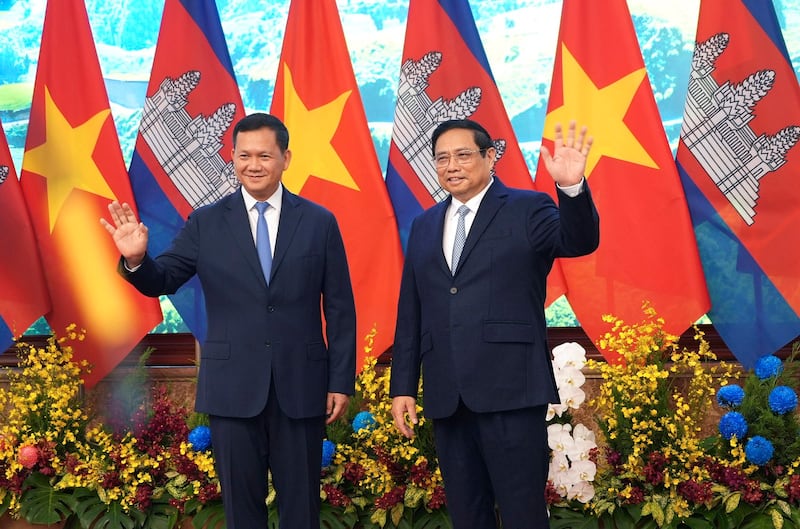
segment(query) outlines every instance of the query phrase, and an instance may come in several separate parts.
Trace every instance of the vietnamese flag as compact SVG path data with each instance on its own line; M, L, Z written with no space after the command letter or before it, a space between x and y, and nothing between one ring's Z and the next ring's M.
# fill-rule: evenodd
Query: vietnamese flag
M709 300L686 200L653 95L632 21L625 0L598 2L564 0L543 140L552 148L555 123L566 124L571 120L588 127L588 133L594 138L585 173L600 215L600 246L592 255L560 260L567 287L567 298L583 328L591 339L598 340L609 328L601 319L604 314L611 314L631 324L642 320L642 304L647 301L665 321L664 330L680 335L709 309ZM536 183L552 181L540 161Z
M356 303L358 337L365 341L358 353L357 366L361 368L368 349L375 357L388 349L393 342L402 263L402 256L396 222L384 183L355 78L335 0L292 0L290 7L272 103L271 112L285 122L290 134L291 164L283 176L283 183L288 189L329 209L336 216L345 244Z
M20 181L37 239L52 304L47 320L57 336L62 335L68 325L75 324L87 332L85 340L74 348L75 360L86 360L94 367L84 382L90 388L112 370L162 318L158 300L142 296L117 273L119 254L110 236L98 221L108 215L107 206L111 200L134 203L86 12L83 2L56 0L47 4Z
M40 317L50 309L50 301L45 282L35 237L3 129L0 125L0 224L2 228L0 232L0 353L4 352L13 342L14 338L20 336Z

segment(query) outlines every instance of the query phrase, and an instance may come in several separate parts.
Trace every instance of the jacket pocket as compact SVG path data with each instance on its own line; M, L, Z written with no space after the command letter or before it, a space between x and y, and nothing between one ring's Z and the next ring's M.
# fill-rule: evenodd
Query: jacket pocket
M317 361L327 360L328 356L328 353L324 343L320 342L315 343L307 344L307 359Z
M532 323L524 322L516 322L495 321L491 322L484 322L482 332L482 337L485 342L494 342L499 343L508 342L531 343L535 343L535 329Z
M420 341L420 356L425 355L429 351L433 349L433 341L430 332L426 332L421 336Z

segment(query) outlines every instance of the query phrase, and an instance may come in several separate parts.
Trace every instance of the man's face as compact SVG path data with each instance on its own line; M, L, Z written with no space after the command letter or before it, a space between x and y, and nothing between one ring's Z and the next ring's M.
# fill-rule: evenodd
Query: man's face
M269 198L277 189L283 172L288 168L292 153L288 150L282 153L277 143L275 131L268 128L261 128L256 130L239 132L236 139L236 143L232 151L232 157L235 173L238 179L247 192L259 201L263 201Z
M435 147L434 162L440 185L454 197L464 203L476 195L490 182L491 172L495 157L495 148L486 149L484 157L475 142L473 131L468 129L452 129L443 133L437 140Z

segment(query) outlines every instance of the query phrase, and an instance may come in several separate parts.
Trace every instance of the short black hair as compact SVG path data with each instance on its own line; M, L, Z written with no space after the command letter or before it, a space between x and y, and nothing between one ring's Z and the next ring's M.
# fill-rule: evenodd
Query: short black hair
M455 129L464 129L473 130L474 140L482 153L487 149L495 146L488 131L481 125L475 121L468 119L456 119L441 122L432 133L431 142L432 155L435 156L435 151L437 140L444 132Z
M234 127L233 132L233 144L235 148L237 136L239 132L245 132L254 131L263 128L268 128L274 131L276 136L276 141L281 151L284 152L288 149L289 141L289 134L288 130L283 122L275 116L264 113L253 113L239 120Z

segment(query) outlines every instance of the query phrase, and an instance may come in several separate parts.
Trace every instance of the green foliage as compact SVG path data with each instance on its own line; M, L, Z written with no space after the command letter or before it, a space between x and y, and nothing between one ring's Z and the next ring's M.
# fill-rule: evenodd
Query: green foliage
M192 522L193 529L226 529L224 510L221 500L203 505L195 500L186 503L186 513L193 513Z
M145 513L136 509L132 509L126 512L119 503L105 504L99 501L96 493L87 489L77 488L74 493L75 500L73 507L74 513L79 518L82 529L137 529L142 527L147 517ZM29 517L25 517L30 521L32 521Z
M32 83L21 83L16 83L0 84L0 112L16 112L24 110L30 107L32 96L33 87ZM2 52L0 49L0 57L2 57Z
M20 515L32 523L45 525L57 523L71 514L73 505L72 496L67 492L56 490L46 476L37 473L30 476L26 479L23 487L26 491L22 494Z

